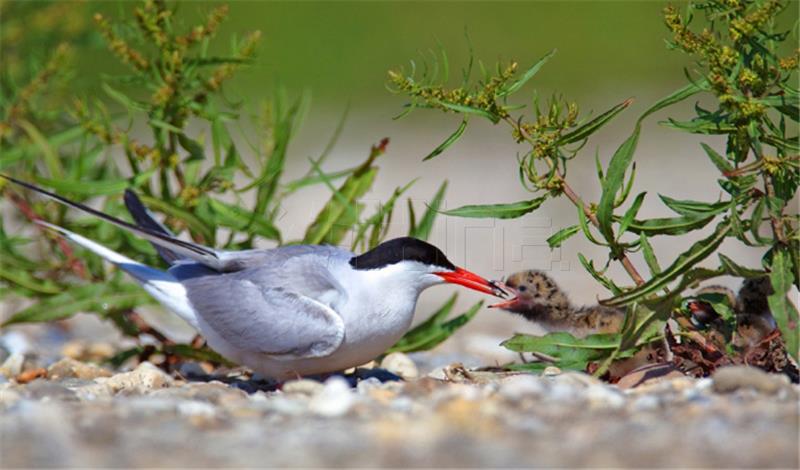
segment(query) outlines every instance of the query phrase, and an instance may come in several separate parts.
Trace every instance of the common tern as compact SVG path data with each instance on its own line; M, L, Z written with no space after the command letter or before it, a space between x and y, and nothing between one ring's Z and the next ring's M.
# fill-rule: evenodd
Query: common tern
M341 247L321 245L297 245L240 251L223 251L176 238L152 217L132 191L126 193L125 202L137 224L132 224L23 181L2 174L5 179L69 206L96 216L153 243L170 267L164 271L142 264L80 235L46 222L38 222L117 266L128 274L162 305L182 318L202 334L210 347L229 359L267 377L282 380L299 376L339 371L368 362L381 354L398 341L411 325L418 297L423 290L436 284L451 283L500 297L507 295L499 286L450 262L438 248L418 239L406 237L389 240L359 256Z

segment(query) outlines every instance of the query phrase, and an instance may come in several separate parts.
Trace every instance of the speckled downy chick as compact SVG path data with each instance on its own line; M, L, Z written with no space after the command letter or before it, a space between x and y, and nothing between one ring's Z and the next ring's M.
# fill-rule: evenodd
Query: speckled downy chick
M703 294L722 294L726 296L728 305L732 307L736 318L736 327L733 339L734 346L746 349L757 345L778 327L770 311L767 298L774 292L768 277L762 277L745 279L737 295L729 288L715 285L702 288L696 292L697 297ZM692 320L698 327L718 329L720 321L718 313L707 303L701 301L688 304L692 314Z
M600 305L576 308L572 306L567 296L549 275L537 270L528 270L515 273L502 283L517 296L508 301L491 306L518 314L550 331L566 331L577 337L584 337L590 334L601 333L615 333L621 330L625 315L624 310L606 307Z

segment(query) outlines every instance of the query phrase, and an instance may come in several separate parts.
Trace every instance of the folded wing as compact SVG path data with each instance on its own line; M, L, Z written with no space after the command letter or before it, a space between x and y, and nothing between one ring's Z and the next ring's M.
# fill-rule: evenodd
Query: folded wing
M279 287L261 286L243 276L222 275L189 279L184 281L190 301L198 317L223 340L242 350L257 351L270 356L289 359L321 357L329 355L339 347L344 339L345 331L342 319L331 307L307 296ZM213 343L209 337L211 347L216 347ZM235 308L231 307L235 298Z

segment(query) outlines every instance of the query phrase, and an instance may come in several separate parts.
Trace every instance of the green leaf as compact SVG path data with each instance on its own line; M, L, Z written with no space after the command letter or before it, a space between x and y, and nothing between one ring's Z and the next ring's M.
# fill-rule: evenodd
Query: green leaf
M721 213L725 211L731 206L731 202L727 201L721 201L714 203L709 203L687 200L678 200L659 194L659 197L666 206L680 215L689 216L707 216Z
M717 168L720 172L724 174L734 170L733 165L725 158L719 154L713 149L705 143L701 143L702 147L712 162Z
M789 300L787 295L794 281L794 276L791 259L787 247L778 245L773 252L770 268L770 282L774 292L767 297L770 310L780 330L788 352L794 359L798 359L799 332L798 327L800 323L797 310Z
M517 334L500 344L505 348L515 352L530 352L542 354L556 359L555 365L561 368L577 370L585 370L589 363L603 360L616 350L620 343L620 334L600 334L590 335L585 338L579 339L566 332L555 332L540 336L535 336L523 334ZM515 369L526 369L529 363Z
M46 279L42 280L35 277L29 272L25 270L11 269L10 267L0 266L0 277L6 281L33 292L47 295L61 293L61 288L51 281ZM5 252L3 256L9 256Z
M377 167L363 165L346 180L339 189L336 189L327 181L334 194L319 213L306 232L303 242L307 244L319 244L323 242L335 244L341 241L347 230L357 222L357 200L363 196L371 187L377 172ZM365 163L371 163L371 158Z
M657 102L640 116L631 135L625 140L612 157L607 173L603 179L601 200L598 205L597 216L601 232L608 241L614 240L612 227L613 217L613 211L617 194L622 187L625 174L632 161L641 131L641 123L648 116L666 107L679 102L701 91L706 81L698 83L691 83L663 98Z
M33 139L31 139L33 143L25 145L17 145L8 149L0 149L0 169L4 169L20 160L30 153L36 151L36 147L41 148L40 143ZM73 142L86 134L86 130L81 126L76 126L54 135L46 139L47 144L51 149L56 149L63 145ZM56 163L50 162L49 166Z
M611 299L601 302L605 305L614 306L621 306L644 298L667 286L672 281L706 258L717 249L731 231L730 223L723 222L718 225L714 233L708 237L695 243L685 252L678 256L674 262L658 275L653 277L645 283Z
M606 240L614 240L613 229L612 231L613 212L617 193L621 190L625 174L632 161L635 150L637 145L641 127L637 124L635 131L616 151L611 160L602 185L602 194L598 206L596 215L598 220L600 230Z
M30 139L40 150L45 164L51 177L56 179L60 179L64 177L64 169L56 151L46 137L32 124L26 120L21 120L18 124L26 133Z
M736 128L720 120L719 121L705 118L696 118L689 121L678 121L670 118L665 122L663 124L669 127L695 134L712 135L730 134L735 132Z
M437 156L443 152L460 138L466 130L468 122L468 117L465 116L459 126L454 133L449 136L443 143L438 146L431 152L427 156L423 158L423 162L429 160Z
M643 193L638 194L631 206L626 212L621 221L618 232L619 236L626 232L631 223L632 223L640 208L646 195L646 192L641 192Z
M719 255L721 266L727 274L744 278L757 278L765 275L765 271L745 267L738 264L728 257L721 253Z
M622 291L612 280L606 277L594 267L593 261L587 259L582 253L578 253L578 259L586 271L597 281L615 295L619 295Z
M500 117L493 114L485 110L478 108L442 101L437 100L436 103L446 108L460 113L467 114L475 114L490 120L491 122L495 123L499 122Z
M560 247L564 241L571 237L580 231L580 228L577 224L572 226L566 227L560 230L546 240L548 244L551 249Z
M238 206L219 201L212 198L207 198L208 204L214 215L214 219L217 224L237 230L261 236L268 239L281 241L280 231L276 227L263 217L254 217L252 213Z
M653 276L657 276L661 271L660 267L653 249L648 240L644 232L640 232L640 245L642 249L642 253L646 263L650 271Z
M504 97L513 94L525 85L529 80L533 78L547 61L557 52L553 49L535 63L517 80L502 90L498 92L497 97Z
M649 236L658 235L677 235L682 234L705 227L715 216L706 216L694 215L671 218L659 218L640 220L634 220L629 224L628 231L638 234L644 233Z
M129 185L128 181L124 179L114 179L91 181L76 181L53 179L36 176L36 180L41 184L47 186L53 189L57 192L67 192L84 196L102 196L122 193Z
M49 321L67 318L77 313L84 312L92 312L103 313L110 310L127 308L155 302L152 298L137 285L126 283L121 284L93 284L74 287L64 292L40 301L32 306L16 313L3 323L4 327L12 324Z
M520 217L533 211L539 207L546 200L546 196L542 196L531 200L505 204L469 205L454 209L440 212L445 215L472 218L488 218L511 219Z
M630 105L634 100L629 99L616 105L609 110L600 115L570 132L561 136L558 140L557 145L563 145L581 141L587 138L598 130Z
M148 105L132 99L123 93L115 89L105 82L102 82L101 87L106 94L120 104L130 112L135 111L148 112Z
M440 208L447 188L448 182L444 181L437 191L419 222L414 221L411 225L409 236L422 240L427 240L429 239L436 216ZM409 207L412 215L413 213L413 208L409 200Z

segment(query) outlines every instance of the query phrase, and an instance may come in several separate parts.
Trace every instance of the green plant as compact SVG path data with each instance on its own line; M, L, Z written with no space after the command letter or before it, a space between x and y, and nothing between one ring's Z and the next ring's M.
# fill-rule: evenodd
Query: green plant
M51 106L47 120L26 119L23 112L41 109L32 99L56 76L65 76L61 50L11 99L2 101L3 114L0 169L40 184L79 201L98 200L105 212L125 218L126 214L120 195L127 188L134 188L150 208L166 216L165 224L176 233L184 232L197 242L225 249L250 249L260 240L276 243L344 244L350 232L353 249L371 249L386 237L396 203L413 182L397 188L392 197L370 214L360 200L372 186L378 172L376 161L387 149L388 138L373 146L364 162L356 167L327 173L320 168L336 141L343 122L305 176L288 182L284 175L289 147L308 107L308 96L292 99L280 88L262 109L260 122L250 122L243 116L241 103L232 102L222 93L226 83L243 67L253 62L260 34L256 31L234 41L228 56L211 55L209 46L229 8L223 5L209 11L203 24L187 28L164 1L146 0L134 9L135 19L115 23L99 13L93 17L106 46L130 70L127 74L107 77L100 86L106 98L76 99L64 114L62 101ZM158 340L154 346L141 345L122 352L111 361L118 364L135 355L141 360L160 352L169 357L190 357L221 362L221 358L205 348L174 344L135 313L137 307L154 302L143 290L93 256L78 256L68 243L43 231L34 238L8 235L0 224L0 275L4 297L13 295L34 300L34 304L13 314L3 325L63 319L79 312L93 313L114 322L124 334L138 338L146 334ZM76 231L130 257L152 265L164 264L147 242L90 217L71 219L68 211L52 202L32 198L6 185L2 190L29 220L43 219ZM299 240L284 241L278 222L285 199L313 185L325 185L333 194ZM409 200L413 237L428 238L445 189L443 185L418 223ZM426 349L443 341L456 327L450 327L448 332L412 349ZM256 140L242 125L252 123L259 133Z
M520 181L532 194L531 199L507 204L472 205L441 212L448 215L464 217L517 218L538 209L547 199L564 196L577 207L577 223L555 233L547 242L555 248L577 233L608 249L608 258L600 267L582 255L578 257L588 273L614 295L603 303L628 309L628 317L620 334L596 335L582 340L560 333L539 337L518 335L503 344L514 351L544 351L566 367L585 369L590 361L601 364L596 373L603 374L614 359L628 356L659 336L668 317L681 318L686 288L707 279L723 275L750 277L768 275L774 291L768 301L790 355L798 357L798 313L786 297L791 284L800 285L800 242L797 208L792 204L800 179L797 126L799 112L797 82L798 50L785 54L790 31L781 31L777 18L786 5L775 0L711 0L690 2L684 16L672 7L664 9L665 22L674 36L669 46L695 57L695 71L686 73L690 83L654 104L639 117L632 133L617 149L605 169L595 157L602 194L596 203L584 199L568 184L567 171L589 138L633 103L628 98L595 117L582 116L577 105L555 95L545 106L535 95L529 113L511 100L554 54L550 52L521 74L515 61L499 66L491 73L481 65L482 76L477 82L471 81L472 60L464 73L460 86L448 86L446 55L439 62L442 66L417 78L416 69L389 71L390 88L411 98L404 115L417 108L431 108L462 117L457 130L424 159L436 157L463 135L471 119L482 118L508 127L515 142L525 147L518 159ZM636 217L647 192L638 193L630 202L636 169L633 159L644 119L665 108L699 94L711 95L717 104L714 110L695 106L696 118L686 122L669 119L662 124L683 132L725 136L727 146L723 156L704 143L705 154L720 171L719 184L725 195L713 202L674 199L660 194L660 199L676 216L643 220ZM711 233L662 268L649 242L655 236L677 237L708 226L714 227ZM761 268L740 267L717 249L729 237L765 250ZM619 262L630 277L631 286L609 277L606 272L610 262ZM694 13L703 14L705 25L699 34L690 27ZM699 268L698 264L717 253L720 267L713 269ZM631 258L639 256L650 272L643 275ZM763 232L765 223L772 227L770 236ZM444 70L443 78L437 77L436 70Z

